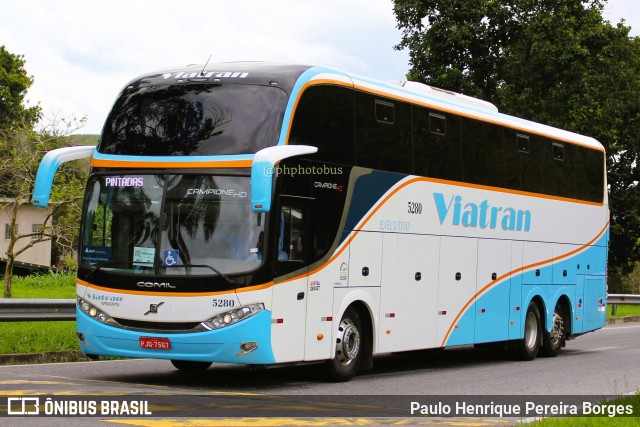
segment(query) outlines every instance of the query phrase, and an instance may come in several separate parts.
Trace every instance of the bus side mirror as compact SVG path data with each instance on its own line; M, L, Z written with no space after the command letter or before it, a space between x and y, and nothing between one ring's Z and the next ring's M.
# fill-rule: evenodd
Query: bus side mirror
M301 145L283 145L265 148L257 152L254 156L252 164L251 177L251 206L253 211L257 213L264 213L269 212L272 198L273 181L273 177L276 173L276 164L284 159L300 155L311 154L317 152L317 147Z
M48 206L51 193L51 188L53 184L54 177L61 164L71 161L91 157L95 149L95 146L76 146L74 147L67 147L56 149L46 153L39 166L36 177L32 202L33 206L44 208Z

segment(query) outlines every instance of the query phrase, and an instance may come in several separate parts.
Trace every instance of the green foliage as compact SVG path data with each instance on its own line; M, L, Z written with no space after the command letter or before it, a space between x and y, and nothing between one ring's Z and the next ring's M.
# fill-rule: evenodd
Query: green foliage
M66 351L71 351L78 350L77 338L75 332L75 322L71 321L67 322L8 322L0 323L0 354L19 354L45 352Z
M100 135L96 134L73 134L75 135L70 135L69 139L72 146L73 145L93 146L97 145Z
M499 83L499 72L505 59L502 54L502 47L517 35L517 30L520 24L518 14L506 1L480 0L472 2L465 0L396 0L393 5L399 27L403 32L402 41L398 44L397 49L408 48L412 67L408 77L412 80L424 82L440 88L453 90L492 101Z
M610 318L619 318L631 316L636 316L640 315L640 305L625 305L619 304L618 303L615 316L612 312L613 310L611 304L608 310L607 317Z
M23 277L14 277L14 297L17 298L75 298L75 294L76 276L75 272L68 272L66 273L51 273L43 275L34 275Z
M397 48L409 48L411 68L407 77L432 85L478 97L495 103L506 113L559 127L594 137L604 145L608 154L608 178L611 215L609 264L611 276L610 292L618 292L623 285L623 278L640 258L640 191L637 184L640 180L640 109L640 39L629 36L629 28L621 24L614 26L602 19L606 0L485 0L470 2L463 0L394 0L394 11L403 37Z
M3 196L0 206L9 216L9 231L10 237L7 252L1 255L7 259L4 287L4 297L11 297L12 277L13 267L16 257L36 244L50 240L54 241L54 261L71 259L72 249L76 243L78 233L81 197L88 172L88 163L77 162L63 165L57 174L51 198L51 209L42 229L38 232L19 233L16 229L18 207L30 202L38 166L45 153L53 149L71 145L70 135L85 124L86 118L64 118L54 117L40 129L35 131L34 127L41 117L40 107L30 107L25 105L26 92L33 82L24 69L25 62L22 56L9 53L4 47L0 45L0 196Z
M18 208L21 204L30 203L38 167L45 153L53 149L70 145L68 136L84 124L85 118L55 118L38 131L32 130L19 130L0 132L0 188L10 198L0 206L9 211L10 239L6 255L7 259L4 292L5 297L11 297L12 266L16 257L36 244L52 239L54 246L54 263L71 258L72 249L76 246L81 212L82 193L88 172L88 162L74 162L62 164L56 175L52 192L49 215L44 224L43 229L35 233L31 231L19 233L15 230Z
M622 278L621 283L617 292L627 294L631 294L640 295L640 262L636 262L634 268L631 273L626 276Z
M31 128L40 118L41 111L39 106L35 106L29 107L24 105L24 98L28 89L33 84L33 78L28 76L24 67L25 63L23 56L13 54L7 51L4 46L0 46L0 130L13 130L17 128Z
M75 321L64 322L0 322L0 354L14 354L59 351L73 351L78 350L77 339L75 335ZM75 298L75 273L61 273L55 274L51 273L44 275L35 275L24 277L14 277L13 296L17 298Z

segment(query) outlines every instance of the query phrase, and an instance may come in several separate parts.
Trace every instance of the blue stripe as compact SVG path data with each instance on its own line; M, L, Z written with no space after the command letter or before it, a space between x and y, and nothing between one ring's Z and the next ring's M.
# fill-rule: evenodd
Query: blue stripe
M557 301L563 294L568 296L572 311L577 307L576 299L582 300L582 306L586 303L585 296L576 294L579 274L604 281L606 272L605 257L608 229L599 240L579 253L557 262L550 263L540 269L541 273L536 282L527 279L527 273L513 275L496 284L480 296L471 304L457 322L458 328L453 328L445 346L451 346L500 341L523 337L523 321L515 317L526 315L526 309L531 299L535 296L541 297L545 306L540 308L546 321L545 329L550 330L551 324L551 317ZM476 330L479 316L488 316L494 313L500 313L494 328ZM582 319L575 319L574 313L570 313L573 334L595 329L593 327L582 328ZM523 296L520 301L510 301L505 308L505 299L509 302L509 296L514 294L510 288L515 285L523 290L515 293ZM519 327L516 335L508 333L510 319L514 320ZM565 278L558 274L564 269L571 271L571 275ZM602 324L597 327L604 327L604 314L602 314ZM520 306L520 311L514 312L514 306ZM486 313L478 313L480 308L486 309ZM597 298L606 298L606 292ZM480 288L486 284L478 283L477 287ZM576 270L578 263L581 270ZM557 277L553 278L554 269ZM500 327L501 320L504 327ZM583 316L590 314L585 312Z
M112 155L96 152L93 154L93 159L104 161L135 162L146 162L169 163L173 163L184 162L188 163L203 162L231 161L251 161L253 158L253 154L223 155L197 156L144 156L122 155Z
M353 189L351 202L345 226L345 230L354 230L356 226L364 217L380 200L386 192L401 180L407 176L405 175L396 173L377 171L374 170L369 174L359 177L356 181Z

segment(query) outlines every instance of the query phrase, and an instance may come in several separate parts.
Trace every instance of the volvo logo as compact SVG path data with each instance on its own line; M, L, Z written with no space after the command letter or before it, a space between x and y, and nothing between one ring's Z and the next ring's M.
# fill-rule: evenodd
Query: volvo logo
M136 283L138 287L151 288L170 288L175 289L175 286L170 284L169 282L147 282L141 281Z
M150 304L149 309L146 313L144 313L145 316L151 313L157 313L158 311L158 307L165 303L163 302L161 302L157 304Z

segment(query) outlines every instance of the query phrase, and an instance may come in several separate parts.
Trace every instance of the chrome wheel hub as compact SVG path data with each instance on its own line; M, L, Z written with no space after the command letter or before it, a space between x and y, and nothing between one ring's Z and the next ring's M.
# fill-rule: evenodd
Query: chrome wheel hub
M337 361L343 366L349 365L359 354L361 342L360 334L358 330L350 319L343 319L339 327L339 334L337 339L336 356Z
M550 333L550 341L553 346L560 346L562 338L564 334L564 322L562 317L558 311L554 311L553 319L552 324L552 329Z

